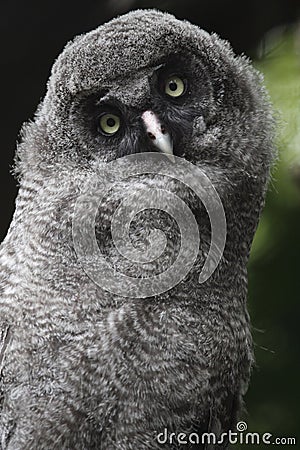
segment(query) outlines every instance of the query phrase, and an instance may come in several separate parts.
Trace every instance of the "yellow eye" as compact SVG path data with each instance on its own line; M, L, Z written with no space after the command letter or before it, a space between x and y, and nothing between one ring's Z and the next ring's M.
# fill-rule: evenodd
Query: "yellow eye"
M101 116L100 121L100 125L101 129L104 133L108 135L112 135L116 133L119 130L120 126L120 118L117 116L113 114L106 113Z
M177 76L171 76L166 80L165 89L165 93L170 96L173 97L178 97L184 94L185 90L185 85L183 80Z

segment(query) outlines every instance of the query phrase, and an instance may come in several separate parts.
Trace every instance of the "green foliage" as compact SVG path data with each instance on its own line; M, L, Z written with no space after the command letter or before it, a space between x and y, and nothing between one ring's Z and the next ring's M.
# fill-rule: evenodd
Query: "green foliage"
M266 206L254 240L249 265L249 308L252 319L257 368L253 372L252 381L246 398L248 431L264 433L269 432L276 436L293 436L298 438L296 448L300 448L299 382L300 378L300 341L299 337L300 321L300 136L300 37L299 30L294 30L278 40L271 52L255 64L263 74L278 118L278 132L277 141L279 152L279 157L274 168L272 180L267 197ZM266 448L262 444L254 448ZM251 448L242 444L241 448Z

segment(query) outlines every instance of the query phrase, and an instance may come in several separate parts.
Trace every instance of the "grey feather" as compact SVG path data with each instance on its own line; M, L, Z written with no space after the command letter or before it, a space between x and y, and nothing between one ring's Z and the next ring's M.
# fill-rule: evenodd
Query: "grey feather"
M272 113L261 77L244 57L236 57L227 42L169 14L144 9L121 16L68 44L53 66L45 97L38 109L34 120L24 126L16 158L16 172L21 182L14 217L7 236L1 247L1 294L0 301L3 342L0 352L0 433L2 450L89 449L160 449L154 435L166 427L170 433L216 430L220 433L234 426L249 379L253 358L250 324L246 306L247 288L247 263L251 244L263 204L270 168L274 158ZM182 155L205 172L214 184L224 205L228 230L225 251L218 269L205 284L196 282L208 248L210 225L201 204L179 184L158 176L120 182L99 212L98 242L119 269L142 276L145 270L148 276L162 268L162 261L141 269L119 257L111 243L108 227L121 191L155 184L182 196L201 220L200 231L203 241L196 264L188 276L170 291L147 299L134 299L111 294L95 284L82 269L75 254L72 238L72 216L76 200L87 179L102 170L103 164L133 151L144 151L138 144L143 131L137 117L148 107L154 108L165 122L175 121L185 127L185 132L177 138ZM159 67L175 55L191 75L189 104L174 107L164 116L164 100L153 93L150 80ZM121 144L96 135L90 123L90 97L97 100L100 96L117 104L129 117ZM136 219L131 237L142 235L154 225L170 231L174 228L172 220L163 214L151 211ZM171 244L166 250L171 261L179 241L169 233ZM6 339L8 326L10 339Z

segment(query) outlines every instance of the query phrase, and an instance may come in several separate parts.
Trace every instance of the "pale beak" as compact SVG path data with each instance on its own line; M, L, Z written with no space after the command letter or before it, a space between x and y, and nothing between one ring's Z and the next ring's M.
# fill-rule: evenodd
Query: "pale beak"
M148 135L151 140L158 150L163 153L173 162L175 162L173 151L173 145L172 140L169 133L165 129L154 112L150 110L146 110L141 116Z

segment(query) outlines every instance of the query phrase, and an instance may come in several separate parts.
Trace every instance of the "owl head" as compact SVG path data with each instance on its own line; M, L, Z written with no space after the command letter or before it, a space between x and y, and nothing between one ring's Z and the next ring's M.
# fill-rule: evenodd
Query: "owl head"
M137 10L113 20L84 35L79 36L67 45L55 63L49 80L47 93L37 112L34 125L29 126L28 134L34 135L39 144L35 153L35 167L50 160L54 165L56 160L72 160L80 163L94 159L110 161L122 156L137 152L157 151L169 153L186 158L195 163L217 164L225 169L243 171L250 173L268 165L270 158L270 144L268 140L271 123L268 100L261 82L261 77L243 57L235 57L228 43L185 21L180 21L171 15L153 10Z

